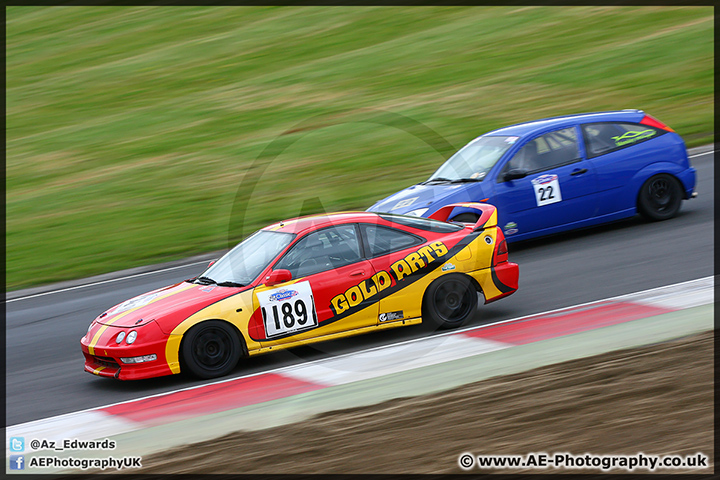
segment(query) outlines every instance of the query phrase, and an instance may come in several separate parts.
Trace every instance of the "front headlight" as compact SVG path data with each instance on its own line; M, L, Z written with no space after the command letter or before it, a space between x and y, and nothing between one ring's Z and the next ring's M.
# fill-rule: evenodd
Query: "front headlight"
M128 345L133 344L137 337L137 331L133 330L127 335L126 342Z
M410 216L414 216L421 217L424 213L428 211L428 208L420 208L422 209L417 209L407 213L404 215Z

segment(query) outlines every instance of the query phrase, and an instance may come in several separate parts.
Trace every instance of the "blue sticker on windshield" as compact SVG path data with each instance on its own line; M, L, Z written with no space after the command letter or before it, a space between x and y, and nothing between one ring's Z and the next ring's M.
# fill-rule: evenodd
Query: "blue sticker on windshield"
M505 138L505 142L509 144L513 144L520 138L516 136L512 136L510 137Z

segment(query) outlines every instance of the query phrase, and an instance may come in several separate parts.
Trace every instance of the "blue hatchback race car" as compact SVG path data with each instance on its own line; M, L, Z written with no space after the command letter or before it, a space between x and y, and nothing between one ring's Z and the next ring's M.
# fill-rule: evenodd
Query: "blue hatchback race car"
M394 194L374 204L369 211L428 217L445 205L461 202L485 202L498 208L498 223L509 242L585 227L633 216L638 212L651 220L664 220L677 215L682 200L695 197L696 172L690 165L684 140L668 126L640 110L619 111L581 114L538 120L497 129L474 139L445 162L428 180ZM462 222L476 222L477 214L468 208L456 207L449 219Z

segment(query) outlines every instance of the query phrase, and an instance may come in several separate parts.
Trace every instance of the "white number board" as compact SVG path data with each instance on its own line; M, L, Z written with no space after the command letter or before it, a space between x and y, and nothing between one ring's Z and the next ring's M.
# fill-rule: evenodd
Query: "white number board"
M532 180L532 182L536 198L537 206L542 206L562 201L562 200L558 176L553 174L551 175L543 175Z
M309 282L305 281L278 288L257 292L257 296L261 311L267 337L271 337L317 326L317 318L311 286Z

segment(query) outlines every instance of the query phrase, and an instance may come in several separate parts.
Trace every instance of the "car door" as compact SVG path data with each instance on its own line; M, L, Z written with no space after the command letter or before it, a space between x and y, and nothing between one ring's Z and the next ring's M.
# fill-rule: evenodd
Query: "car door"
M254 294L255 309L259 308L263 315L264 338L261 342L263 346L284 343L374 325L377 317L377 306L362 288L364 281L370 279L374 274L371 263L362 256L358 229L354 223L327 227L308 234L298 240L274 266L272 270L285 269L291 272L292 278L289 282L271 286L262 285L256 288Z
M494 183L494 193L489 201L498 207L499 225L511 234L523 234L550 229L592 217L597 214L596 193L596 179L593 165L584 158L584 151L580 147L578 127L571 126L538 135L526 143L500 169Z
M366 255L373 264L376 273L372 280L372 288L376 289L379 301L379 308L377 317L377 324L421 316L421 300L415 290L408 288L397 290L390 299L383 290L389 288L393 281L389 273L393 263L411 253L426 241L423 237L397 229L386 226L368 223L361 223L360 226L364 242Z

